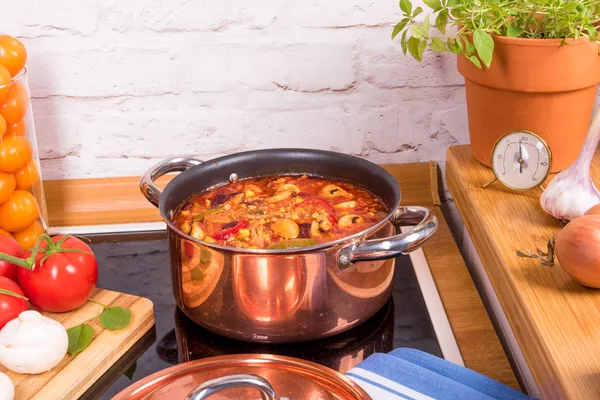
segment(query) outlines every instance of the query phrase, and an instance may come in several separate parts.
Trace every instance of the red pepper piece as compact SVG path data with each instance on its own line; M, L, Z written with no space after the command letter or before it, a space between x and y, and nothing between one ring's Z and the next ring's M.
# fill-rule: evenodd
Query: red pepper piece
M217 240L226 240L232 235L238 232L242 229L248 226L249 224L247 220L242 220L235 226L231 228L214 235L212 237Z
M335 210L330 204L323 200L318 198L312 198L296 205L298 207L302 206L303 205L315 205L320 206L324 209L327 214L329 221L333 223L337 223L337 220L335 216Z

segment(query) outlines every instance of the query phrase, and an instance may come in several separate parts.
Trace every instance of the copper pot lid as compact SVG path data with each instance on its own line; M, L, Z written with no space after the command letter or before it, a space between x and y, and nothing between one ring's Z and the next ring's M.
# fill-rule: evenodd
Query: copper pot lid
M114 397L113 400L200 400L204 399L217 400L241 399L258 400L349 400L354 399L371 400L368 394L354 382L334 370L312 362L290 357L262 354L242 354L206 358L177 365L155 373L133 384Z

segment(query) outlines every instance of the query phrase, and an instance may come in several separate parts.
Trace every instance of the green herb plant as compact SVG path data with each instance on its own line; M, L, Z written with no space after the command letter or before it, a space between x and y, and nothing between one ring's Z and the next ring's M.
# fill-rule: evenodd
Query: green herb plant
M420 62L427 46L437 52L450 52L466 57L479 68L490 66L492 60L494 45L493 35L519 38L542 39L563 39L561 44L567 44L567 39L577 39L583 36L588 37L590 41L600 42L597 28L600 23L600 0L421 0L429 9L427 13L421 6L414 6L410 0L400 0L399 4L403 17L393 29L392 40L400 34L400 42L404 55L408 53ZM423 12L425 16L421 22Z

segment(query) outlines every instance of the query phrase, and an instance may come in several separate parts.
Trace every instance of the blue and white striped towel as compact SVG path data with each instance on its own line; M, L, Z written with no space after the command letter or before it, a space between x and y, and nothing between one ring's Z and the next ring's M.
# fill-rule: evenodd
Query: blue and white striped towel
M394 400L403 399L420 400L443 399L522 400L535 399L518 391L478 373L453 363L418 350L406 348L399 348L387 354L377 353L370 356L364 361L345 374L358 384L375 400Z

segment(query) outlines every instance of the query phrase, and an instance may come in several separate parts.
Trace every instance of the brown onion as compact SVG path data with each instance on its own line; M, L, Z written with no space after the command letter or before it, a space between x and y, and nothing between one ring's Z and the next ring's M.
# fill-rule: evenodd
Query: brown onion
M584 215L600 215L600 204L597 204L589 209Z
M600 215L584 215L569 222L558 234L554 242L554 249L556 257L562 269L576 281L585 286L596 288L600 288Z

